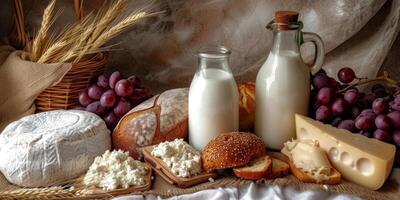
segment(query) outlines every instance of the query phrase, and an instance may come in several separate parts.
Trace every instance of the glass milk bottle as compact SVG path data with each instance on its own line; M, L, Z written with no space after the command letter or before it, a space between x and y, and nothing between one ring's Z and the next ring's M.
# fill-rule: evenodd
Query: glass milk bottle
M304 63L300 54L300 45L306 42L310 42L314 43L316 51L314 66L311 69L314 73L320 69L324 59L324 46L322 41L319 36L313 33L302 32L302 22L298 21L298 13L290 11L279 11L275 13L275 19L268 24L267 28L273 32L273 43L272 48L266 61L261 68L258 73L256 81L256 107L255 130L256 134L261 137L268 148L279 150L283 147L283 143L295 137L295 113L307 115L308 109L310 90L310 68Z
M191 83L189 93L189 143L198 150L203 150L210 140L217 136L218 134L226 132L237 131L239 122L239 101L238 88L228 64L228 59L231 51L224 47L216 47L204 49L198 53L199 65L198 69Z

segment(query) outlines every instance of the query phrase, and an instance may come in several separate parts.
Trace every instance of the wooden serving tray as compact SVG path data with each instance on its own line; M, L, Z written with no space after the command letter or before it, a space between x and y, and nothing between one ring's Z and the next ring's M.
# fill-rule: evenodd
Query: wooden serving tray
M84 177L85 175L78 177L75 182L73 185L76 191L77 190L81 190L85 189L87 190L87 194L106 194L114 196L119 195L123 195L128 194L137 193L145 191L150 190L152 185L152 168L148 163L144 163L145 167L148 169L148 173L145 176L145 184L140 186L134 186L124 189L123 188L110 191L106 191L96 187L92 186L88 187L83 183Z
M142 149L143 157L144 155L144 160L150 164L156 173L160 175L164 180L170 184L175 185L181 188L185 188L205 182L209 181L210 178L216 178L218 174L214 173L206 173L204 172L196 176L189 178L187 178L177 177L170 169L161 159L151 155L151 153L155 145L151 146L149 146Z

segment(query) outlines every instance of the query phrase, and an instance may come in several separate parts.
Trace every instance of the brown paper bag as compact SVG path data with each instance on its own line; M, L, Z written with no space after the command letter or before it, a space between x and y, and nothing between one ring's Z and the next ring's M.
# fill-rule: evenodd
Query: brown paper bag
M28 61L26 52L21 51L15 51L11 53L0 67L0 132L10 123L24 116L35 113L35 106L34 102L38 95L47 88L56 85L71 68L73 66L67 63L45 64L40 64Z

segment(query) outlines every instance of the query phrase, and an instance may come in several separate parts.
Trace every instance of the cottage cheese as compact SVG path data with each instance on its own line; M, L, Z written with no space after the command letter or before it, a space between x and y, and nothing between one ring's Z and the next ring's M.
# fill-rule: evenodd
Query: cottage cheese
M138 186L146 184L145 177L149 170L139 161L135 160L131 157L130 157L128 152L124 152L121 150L115 150L111 152L108 149L102 156L96 157L93 163L90 167L87 173L84 178L84 184L88 186L94 186L108 191L113 190L120 188L128 188L131 186Z
M154 148L151 153L152 155L161 159L171 170L175 175L179 177L188 178L197 174L201 173L200 157L200 153L193 148L182 139L175 139L174 141L166 142L161 143Z

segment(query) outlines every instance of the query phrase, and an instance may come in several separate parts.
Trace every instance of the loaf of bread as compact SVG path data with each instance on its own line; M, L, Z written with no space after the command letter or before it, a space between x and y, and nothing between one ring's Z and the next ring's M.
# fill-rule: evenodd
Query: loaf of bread
M147 146L160 143L161 142L173 140L177 138L182 138L186 139L188 134L188 88L181 88L166 91L147 100L134 108L122 118L116 127L112 135L113 145L114 149L121 149L129 152L132 157L136 159L142 159L141 148Z
M261 139L252 133L236 132L226 133L220 135L209 142L202 153L201 159L203 168L206 172L210 172L214 170L221 169L225 169L229 168L240 167L246 165L253 159L260 157L266 153L266 149L265 145Z
M254 127L255 113L255 83L253 82L248 82L239 85L239 99L240 97L239 105L240 103L239 112L239 120L240 118L239 126L241 131L252 131Z

